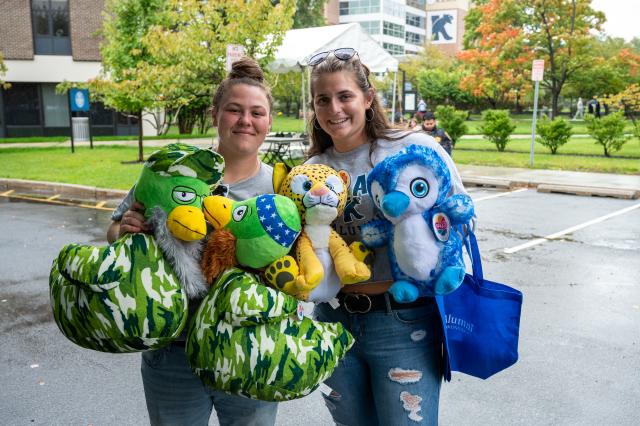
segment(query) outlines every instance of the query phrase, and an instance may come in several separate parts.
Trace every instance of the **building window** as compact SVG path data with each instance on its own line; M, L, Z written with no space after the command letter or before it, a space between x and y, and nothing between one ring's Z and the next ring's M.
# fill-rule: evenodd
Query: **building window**
M101 102L91 102L90 106L90 110L91 120L93 126L113 126L114 122L114 111L105 107L105 105Z
M383 34L403 39L405 38L404 31L405 33L404 28L402 25L396 24L390 22L384 21L383 24Z
M32 0L32 13L34 37L35 53L45 55L71 55L71 43L69 31L69 7L68 0Z
M414 33L407 31L405 34L405 41L408 43L416 45L420 45L424 44L424 35Z
M364 31L371 35L379 35L380 33L380 21L361 21L363 22L359 22L360 26L362 27Z
M426 0L407 0L406 4L408 5L406 6L411 6L418 9L423 10L425 10L426 6Z
M388 51L391 55L402 55L406 52L405 51L403 46L390 43L383 42L383 48Z
M425 18L411 13L407 13L406 16L406 24L410 26L419 27L417 28L425 29L426 27L426 22Z
M378 13L380 10L380 0L358 0L354 1L343 1L339 3L339 15L351 15L373 13Z
M44 115L44 127L69 127L69 112L67 96L55 93L56 84L42 84L42 92Z
M12 83L11 88L3 92L5 115L5 122L7 126L36 126L41 124L40 115L40 102L37 84Z
M405 5L403 4L397 3L393 1L385 1L383 10L385 15L397 17L401 19L405 17Z

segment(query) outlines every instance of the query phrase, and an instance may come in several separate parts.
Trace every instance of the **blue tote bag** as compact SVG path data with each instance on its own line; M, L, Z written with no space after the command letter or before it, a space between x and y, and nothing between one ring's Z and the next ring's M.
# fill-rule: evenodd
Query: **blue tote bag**
M458 289L448 295L436 297L443 325L444 339L444 374L447 381L451 381L451 371L457 371L476 377L485 379L513 365L518 359L519 326L523 296L521 292L506 285L484 279L480 255L475 235L470 231L465 243L472 262L473 274L466 274L463 282Z

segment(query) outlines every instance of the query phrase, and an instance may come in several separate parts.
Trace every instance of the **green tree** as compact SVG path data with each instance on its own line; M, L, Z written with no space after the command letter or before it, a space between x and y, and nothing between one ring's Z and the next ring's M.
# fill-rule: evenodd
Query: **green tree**
M551 150L551 154L556 154L558 148L568 142L572 134L572 126L565 120L559 117L552 120L545 116L536 124L536 129L538 136L538 142Z
M628 118L630 118L634 126L634 133L637 138L640 139L640 84L631 84L622 91L614 95L604 98L603 102L622 110Z
M452 141L453 146L455 146L456 141L466 134L468 131L468 127L465 122L468 115L466 111L461 111L457 110L452 106L439 105L436 109L435 112L439 127L445 130L450 137Z
M163 90L157 83L149 79L146 70L155 64L155 59L142 39L149 29L160 21L162 12L165 6L165 0L108 0L105 5L102 33L103 40L101 45L102 69L101 76L89 81L88 86L92 94L102 100L104 104L121 112L136 116L139 124L138 141L138 161L143 162L142 111L165 107L174 107L171 103L164 103ZM58 89L64 89L75 84L64 82Z
M621 149L628 139L624 134L625 124L625 119L622 112L618 112L599 118L597 118L590 114L585 115L585 120L587 124L587 131L596 141L595 143L603 146L605 156L610 157L612 153Z
M589 49L593 57L589 65L576 69L563 92L563 96L578 97L589 99L593 96L601 96L620 92L629 85L640 81L640 74L638 70L640 66L640 52L635 51L633 45L620 38L605 37L603 38L592 38L589 42Z
M283 0L274 5L270 0L257 0L250 2L243 0L213 1L204 2L200 0L165 0L167 6L163 11L160 19L142 38L144 44L152 54L155 62L145 69L146 77L155 81L162 88L159 92L162 96L175 101L173 107L184 105L190 106L181 116L186 124L198 121L191 114L201 118L205 115L215 88L226 74L226 49L229 44L244 46L246 55L256 58L263 68L270 62L286 31L291 28L296 0Z
M422 50L415 55L406 55L399 65L400 70L405 71L405 79L417 85L417 78L419 73L424 70L431 70L436 69L446 71L450 71L456 68L456 59L443 53L436 45L426 42Z
M301 71L290 71L290 72L279 74L269 74L268 76L274 99L278 102L279 107L285 115L298 117L298 112L302 106L301 103Z
M604 13L595 11L591 6L591 0L534 0L526 4L522 3L527 17L528 39L528 46L534 51L537 58L545 59L545 75L542 84L549 92L551 97L552 117L557 116L560 95L564 86L572 77L577 70L590 66L594 57L590 49L590 41L593 37L591 31L600 30L602 24L605 20Z
M479 128L482 133L484 138L495 145L499 152L503 152L509 140L510 135L512 134L516 127L509 115L509 112L505 110L487 110L483 112L483 120L484 122Z
M324 16L324 8L327 0L297 0L296 9L293 19L293 29L323 26L327 24Z
M4 76L7 72L7 68L4 62L4 60L2 52L0 52L0 88L2 88L6 89L10 88L10 84L6 83L4 80Z
M473 101L471 94L459 87L463 74L459 71L446 71L439 69L428 69L419 72L417 78L417 84L420 95L430 105L442 104L465 105L470 105Z

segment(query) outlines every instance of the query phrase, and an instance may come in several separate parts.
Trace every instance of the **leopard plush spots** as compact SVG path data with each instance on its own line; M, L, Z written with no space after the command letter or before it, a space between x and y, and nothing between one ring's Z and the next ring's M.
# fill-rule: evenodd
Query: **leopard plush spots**
M293 200L298 208L303 226L303 231L297 242L295 254L300 274L296 277L288 270L278 268L276 261L268 270L267 280L277 288L302 300L317 302L328 301L336 295L342 285L362 282L370 278L370 271L365 263L357 258L341 237L330 227L333 220L343 213L348 197L349 179L347 172L335 170L325 165L309 164L294 167L285 177L279 176L274 171L274 186L279 194L286 196ZM283 277L293 277L289 281Z

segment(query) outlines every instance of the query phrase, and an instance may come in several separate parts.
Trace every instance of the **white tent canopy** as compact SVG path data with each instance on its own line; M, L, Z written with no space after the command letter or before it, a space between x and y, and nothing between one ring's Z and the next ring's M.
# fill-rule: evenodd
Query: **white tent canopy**
M347 47L353 48L357 51L362 62L368 66L372 72L381 73L389 71L394 72L398 71L398 61L379 45L373 38L363 31L359 23L350 23L347 24L290 30L286 33L282 44L275 54L275 60L268 66L271 71L279 73L296 70L300 70L301 66L305 66L307 61L313 54L338 48Z
M304 71L309 58L317 53L345 47L350 47L356 50L362 63L366 64L373 73L395 72L393 91L392 121L395 115L395 96L397 80L398 60L394 58L374 40L371 36L366 33L358 23L346 24L301 29L289 30L285 35L282 44L275 54L275 59L267 68L276 73L283 73L291 71ZM303 115L306 123L306 103L305 99L307 95L303 82Z

